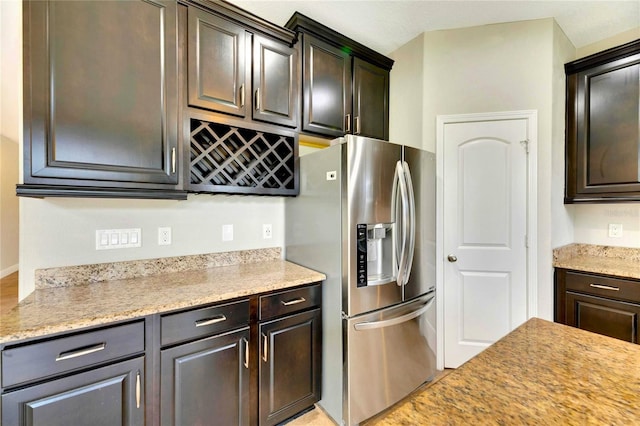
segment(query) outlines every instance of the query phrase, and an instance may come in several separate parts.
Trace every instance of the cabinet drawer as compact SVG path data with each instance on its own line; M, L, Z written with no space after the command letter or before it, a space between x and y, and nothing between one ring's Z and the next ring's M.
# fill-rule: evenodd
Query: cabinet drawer
M260 302L259 319L264 320L293 313L311 308L318 307L321 305L321 284L317 284L311 286L290 290L288 290L264 296L260 296Z
M161 323L161 343L163 346L194 339L221 332L249 324L250 313L249 300L243 300L241 301L208 307L162 316Z
M137 322L83 333L70 336L57 338L43 342L5 349L2 353L2 387L9 387L14 385L48 377L142 352L145 350L144 327L144 321Z
M615 299L632 301L640 303L640 281L629 280L575 272L566 272L566 290L592 294Z

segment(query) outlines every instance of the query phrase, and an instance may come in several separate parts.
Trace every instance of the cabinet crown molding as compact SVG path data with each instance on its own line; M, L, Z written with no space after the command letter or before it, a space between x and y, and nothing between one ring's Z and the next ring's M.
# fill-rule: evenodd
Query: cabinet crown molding
M285 27L294 31L311 34L321 39L326 42L339 47L348 49L349 53L383 68L389 72L392 68L395 60L393 60L332 29L296 11L285 25Z
M616 59L620 59L640 52L640 39L590 55L565 64L565 74L574 74L593 67L601 65Z

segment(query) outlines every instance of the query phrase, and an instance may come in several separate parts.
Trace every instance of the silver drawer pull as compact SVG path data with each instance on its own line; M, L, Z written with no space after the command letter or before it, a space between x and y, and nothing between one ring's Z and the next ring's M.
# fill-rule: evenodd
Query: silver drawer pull
M301 297L287 301L281 301L282 305L287 306L289 306L305 302L307 300L303 297Z
M136 377L136 385L135 389L136 403L136 408L140 408L141 390L141 382L140 371L138 371Z
M71 359L82 356L87 355L104 350L106 347L106 343L101 343L95 345L75 350L60 353L56 358L55 362Z
M619 291L619 288L617 287L605 285L591 283L590 286L590 287L607 290L615 291Z
M198 327L206 326L214 324L221 322L228 320L227 319L225 315L220 315L215 317L207 319L199 320L195 321L195 326Z

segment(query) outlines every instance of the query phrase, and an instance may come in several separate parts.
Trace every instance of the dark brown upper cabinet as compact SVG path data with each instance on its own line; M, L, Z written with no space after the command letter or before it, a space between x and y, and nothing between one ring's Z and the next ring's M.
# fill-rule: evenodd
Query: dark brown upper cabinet
M250 45L250 34L242 27L222 18L191 6L188 10L188 99L189 105L244 117L246 113L246 98L250 93L250 59L246 54L246 45Z
M592 202L640 201L640 39L564 65L567 78L566 172L565 203Z
M303 67L303 97L302 130L334 137L339 137L350 132L352 105L351 99L352 71L351 56L347 52L307 34L302 34L302 41L304 62Z
M271 38L258 33L252 26L252 22L245 20L239 25L233 17L214 13L217 8L210 12L191 5L188 9L188 64L188 104L192 107L230 115L244 119L254 120L291 127L297 127L298 71L297 51L292 47L294 33L281 28L283 39ZM218 4L212 3L207 5L220 8Z
M329 28L301 14L296 11L285 26L300 33L302 56L302 89L303 99L301 131L332 137L337 137L350 133L382 139L388 139L389 128L389 74L393 64L392 60Z
M299 80L298 75L298 59L297 50L292 47L259 35L254 35L253 40L253 119L296 128L298 111L297 105Z
M84 196L152 198L186 198L186 193L179 190L179 154L177 132L177 17L175 1L142 0L123 2L76 1L72 2L24 2L24 185L18 185L18 195L37 196Z
M384 139L388 139L389 125L389 71L358 58L353 58L353 134Z

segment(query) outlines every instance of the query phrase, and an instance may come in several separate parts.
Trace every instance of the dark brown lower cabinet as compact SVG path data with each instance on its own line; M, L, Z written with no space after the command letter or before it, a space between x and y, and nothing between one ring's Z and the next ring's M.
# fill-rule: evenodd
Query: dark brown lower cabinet
M239 330L162 350L161 355L161 394L160 398L161 424L174 426L219 424L220 425L249 425L249 399L249 326Z
M584 272L567 270L558 268L555 272L555 321L561 323L633 343L640 343L640 280L629 279Z
M312 406L320 397L321 312L319 308L263 323L259 327L261 342L261 355L259 367L259 425L274 425Z
M11 426L63 426L76 425L109 426L123 425L132 426L145 424L144 405L144 357L137 358L46 382L6 393L2 395L2 425Z
M568 292L566 296L567 318L567 324L579 328L634 343L639 342L638 317L640 313L640 305L580 294Z

